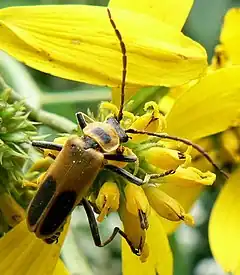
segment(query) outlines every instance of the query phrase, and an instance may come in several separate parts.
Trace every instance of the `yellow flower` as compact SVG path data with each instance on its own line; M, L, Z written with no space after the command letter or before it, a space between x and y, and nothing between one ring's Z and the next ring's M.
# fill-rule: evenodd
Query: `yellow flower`
M94 84L118 87L121 82L122 57L116 35L109 21L106 8L89 6L69 6L60 6L19 7L0 10L0 35L5 38L0 43L0 48L32 67L54 75L70 79ZM156 85L175 86L183 84L190 80L196 79L202 75L206 67L206 56L205 51L200 45L183 35L180 31L192 5L193 0L178 1L174 0L162 1L156 0L146 1L142 0L138 5L132 1L122 1L112 0L109 5L113 19L120 31L127 49L128 65L127 83L129 87ZM155 211L166 214L167 209L172 210L171 215L161 215L176 220L183 219L189 223L193 222L176 198L180 193L183 198L188 191L179 185L178 194L173 194L176 189L172 188L176 182L166 182L163 177L162 184L156 188L167 193L157 192L154 198L146 196L143 189L126 182L125 190L126 202L121 195L122 217L125 232L133 247L140 250L140 258L133 254L127 242L123 239L123 271L125 275L135 272L139 274L157 274L172 275L172 256L166 233L163 227L163 221ZM192 139L197 139L226 129L238 114L240 96L238 92L239 87L238 83L240 68L236 67L227 70L222 69L213 74L209 74L178 98L166 117L167 124L166 133ZM180 183L187 181L189 191L193 185L201 188L201 184L212 184L215 178L213 174L203 174L194 169L178 166L175 178ZM233 89L227 90L225 76L230 81ZM150 118L149 114L139 118L145 121ZM11 231L0 242L9 240ZM58 259L59 249L54 253L54 260ZM156 168L144 163L149 170ZM99 203L99 208L104 210L104 204ZM165 177L169 180L174 174ZM42 262L47 261L43 254ZM203 180L206 175L207 181Z

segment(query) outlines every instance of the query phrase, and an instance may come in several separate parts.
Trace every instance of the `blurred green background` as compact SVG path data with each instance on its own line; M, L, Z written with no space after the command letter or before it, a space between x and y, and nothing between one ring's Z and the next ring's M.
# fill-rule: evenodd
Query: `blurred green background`
M73 120L75 112L80 110L86 112L89 107L91 111L95 112L100 101L110 99L110 89L102 87L96 87L71 81L60 79L23 66L14 61L7 56L1 53L0 56L0 74L4 76L5 80L19 93L23 95L29 102L38 104L39 91L41 91L40 101L42 106L45 110L59 114ZM221 275L225 274L212 258L208 243L207 236L208 219L210 211L217 194L217 190L211 189L204 193L196 204L193 209L193 213L196 219L196 228L190 228L182 225L177 232L170 239L175 257L175 275ZM62 257L63 257L70 271L75 275L89 275L93 274L102 275L117 275L121 274L121 263L120 242L118 238L110 245L104 248L98 248L94 246L89 230L88 223L85 215L81 209L77 209L73 215L71 231L65 244ZM184 33L201 43L207 50L210 61L213 54L214 48L218 41L220 31L224 15L229 8L233 7L240 6L240 0L195 0L194 6L190 15L184 27ZM9 6L26 5L67 4L107 5L107 0L75 0L70 1L58 0L2 0L0 3L1 8ZM113 215L100 226L103 238L109 235L113 226L119 224L119 220ZM43 131L49 133L49 128ZM35 93L35 98L31 95Z

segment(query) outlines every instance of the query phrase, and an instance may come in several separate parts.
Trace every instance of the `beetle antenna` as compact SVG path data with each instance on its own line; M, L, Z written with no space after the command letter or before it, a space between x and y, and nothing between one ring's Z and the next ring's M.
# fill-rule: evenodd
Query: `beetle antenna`
M125 86L126 82L127 66L127 62L126 47L124 42L123 41L121 34L117 28L116 24L115 23L112 18L111 13L109 8L107 8L107 10L110 21L111 24L114 29L115 32L120 43L121 50L122 54L122 74L121 91L121 95L119 111L117 119L119 121L121 121L123 116L123 109L125 97Z
M209 155L202 147L195 143L194 143L187 139L169 135L164 133L156 133L145 131L138 130L132 129L128 129L124 132L134 134L143 134L147 135L161 138L166 139L177 141L181 142L187 145L191 146L204 156L213 166L215 168L221 173L228 179L228 174L220 168L218 166L212 159Z

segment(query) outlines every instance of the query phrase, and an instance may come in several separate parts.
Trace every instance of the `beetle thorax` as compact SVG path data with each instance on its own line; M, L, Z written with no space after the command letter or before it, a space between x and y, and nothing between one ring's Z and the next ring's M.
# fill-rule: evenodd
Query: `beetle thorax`
M89 124L83 129L83 131L84 135L89 137L93 139L101 148L104 152L110 152L114 151L118 148L120 144L120 140L117 132L112 125L109 124L105 122L94 122Z

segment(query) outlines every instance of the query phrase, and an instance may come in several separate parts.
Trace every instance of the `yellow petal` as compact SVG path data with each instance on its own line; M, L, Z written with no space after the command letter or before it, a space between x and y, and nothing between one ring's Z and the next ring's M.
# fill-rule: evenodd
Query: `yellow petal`
M166 170L172 169L176 169L179 165L183 164L186 160L186 158L185 154L184 154L179 151L171 149L159 147L153 147L149 149L142 152L142 156L144 157L147 162L152 164L159 168Z
M239 114L240 107L239 103L240 101L240 84L239 80L240 76L240 66L233 67L220 69L204 77L195 85L189 90L185 92L178 98L167 116L167 133L191 139L196 139L222 131L228 128L232 124Z
M126 102L133 96L138 92L139 88L140 87L126 87L125 90L125 102ZM112 102L119 107L120 105L120 89L118 88L112 88L112 94L111 92L112 97L110 98L112 98Z
M151 208L151 213L149 217L149 227L147 231L147 241L149 249L149 256L146 262L142 263L139 258L139 257L134 255L131 251L125 240L122 241L122 265L123 275L130 275L134 274L143 275L156 275L156 271L159 274L172 275L173 271L172 263L173 264L171 249L169 245L168 240L164 231L160 220L156 213Z
M240 64L240 31L239 27L240 23L240 8L231 8L227 13L224 19L224 23L221 34L220 39L221 42L226 52L228 57L233 64Z
M187 212L189 212L193 204L196 200L200 194L203 189L203 186L199 185L199 186L188 187L184 187L173 184L168 184L168 183L160 186L159 188L170 196L177 200L182 206L185 210ZM162 219L162 223L165 230L167 234L170 234L175 231L178 226L181 223L177 222L170 222L165 219Z
M234 270L233 274L236 275L240 275L240 263L239 266Z
M114 7L132 10L136 12L143 13L147 14L161 20L167 24L171 25L179 30L182 28L185 22L193 3L193 0L166 0L168 1L160 0L139 0L137 3L133 1L125 0L110 0L109 5L110 7Z
M26 224L25 220L16 226L2 238L0 240L0 257L1 261L0 266L0 274L9 275L16 275L14 274L23 275L52 275L55 267L58 260L61 247L66 234L67 226L65 226L65 230L60 236L58 244L54 244L50 245L45 243L41 240L36 238L34 234L29 232Z
M59 259L53 273L53 275L70 275L69 271L67 270L64 264L61 259Z
M221 147L221 160L224 161L226 162L224 163L239 163L240 161L240 157L239 146L240 146L239 142L239 138L237 128L233 128L225 131L220 135Z
M122 67L122 55L119 42L109 20L106 8L81 5L60 5L58 6L38 6L6 8L0 10L0 37L5 37L0 43L0 48L24 63L36 69L61 77L73 80L86 82L91 84L106 85L116 87L121 83ZM131 85L152 86L160 85L167 86L176 86L199 77L206 68L206 53L203 47L173 28L152 17L130 11L111 8L112 17L121 33L127 49L128 63L127 83Z
M221 191L216 201L213 209L211 214L209 226L209 236L210 246L213 254L215 258L224 269L224 270L228 272L233 271L239 266L240 260L240 252L239 254L240 240L239 236L240 228L240 221L239 217L240 207L240 202L239 198L240 194L240 187L239 183L240 173L240 169L233 174L231 176Z

